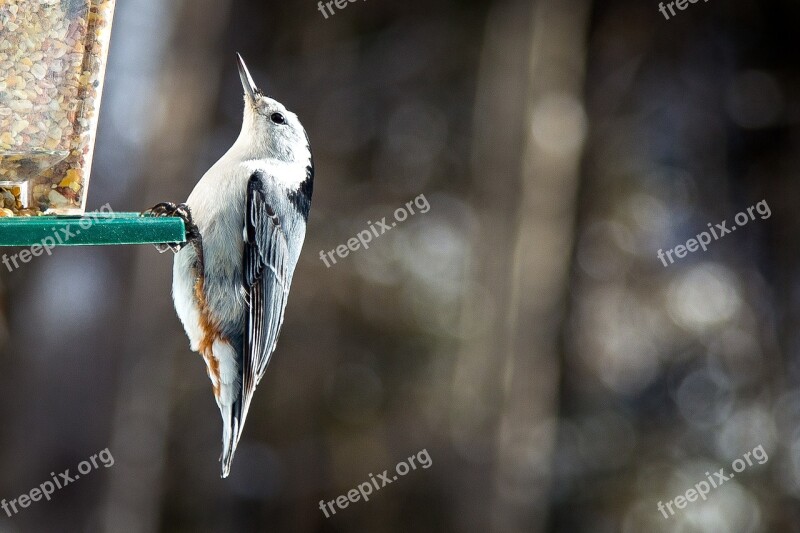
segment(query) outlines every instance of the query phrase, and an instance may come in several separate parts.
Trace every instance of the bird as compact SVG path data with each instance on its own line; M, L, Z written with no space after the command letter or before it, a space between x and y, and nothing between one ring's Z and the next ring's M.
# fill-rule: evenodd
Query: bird
M244 110L241 132L231 147L199 180L185 203L162 202L146 211L146 216L176 216L185 220L186 242L158 244L159 251L173 250L173 299L176 311L190 342L190 348L203 357L223 423L221 463L222 478L227 478L255 390L263 377L277 343L294 271L304 242L313 191L314 166L309 137L297 116L278 101L265 95L256 85L241 55L237 53L238 70L244 91Z

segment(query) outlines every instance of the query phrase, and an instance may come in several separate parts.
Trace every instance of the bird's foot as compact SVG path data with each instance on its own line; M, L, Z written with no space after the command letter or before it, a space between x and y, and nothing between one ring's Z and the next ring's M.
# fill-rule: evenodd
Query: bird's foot
M193 222L190 208L186 203L177 204L170 202L162 202L141 213L145 216L170 217L178 217L183 220L186 230L186 241L181 243L159 243L154 245L159 252L163 253L170 249L175 254L188 244L193 242L199 239L199 231L197 227Z

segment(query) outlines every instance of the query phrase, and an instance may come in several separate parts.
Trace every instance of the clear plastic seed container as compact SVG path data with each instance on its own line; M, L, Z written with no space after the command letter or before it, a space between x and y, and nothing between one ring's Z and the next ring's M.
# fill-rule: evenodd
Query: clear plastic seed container
M85 206L115 0L0 0L0 216L48 214L82 214Z

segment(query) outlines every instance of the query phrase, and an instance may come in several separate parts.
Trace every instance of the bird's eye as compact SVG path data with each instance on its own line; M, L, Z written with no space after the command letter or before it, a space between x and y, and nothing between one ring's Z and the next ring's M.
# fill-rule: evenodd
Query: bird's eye
M277 113L273 113L270 117L273 123L281 125L281 124L285 124L286 120L284 116L280 113L275 112Z

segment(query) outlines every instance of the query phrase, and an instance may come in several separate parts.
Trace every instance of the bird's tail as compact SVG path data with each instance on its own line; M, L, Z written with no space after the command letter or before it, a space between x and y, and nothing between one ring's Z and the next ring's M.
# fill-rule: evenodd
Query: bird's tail
M243 398L241 394L231 405L225 405L219 404L220 409L223 420L223 448L220 460L222 463L222 478L228 477L235 452L237 447L242 433L249 409L251 397Z
M220 458L223 478L228 477L235 452L242 433L250 401L246 393L242 388L242 376L240 367L236 362L238 357L230 343L217 339L213 344L213 352L204 357L206 361L211 379L215 387L215 398L221 414L223 424L222 441L223 446Z
M223 421L223 448L220 460L222 464L222 478L228 477L233 459L242 431L244 421L241 417L241 398L231 405L219 405Z
M253 395L243 385L247 377L242 374L241 366L235 363L238 356L229 343L221 341L216 341L213 346L213 355L206 359L213 361L209 366L212 382L216 385L215 394L222 418L223 426L223 449L220 457L223 478L228 477L235 452L239 442Z

